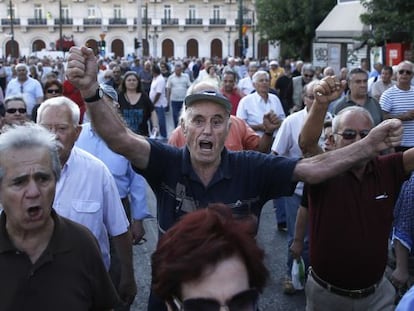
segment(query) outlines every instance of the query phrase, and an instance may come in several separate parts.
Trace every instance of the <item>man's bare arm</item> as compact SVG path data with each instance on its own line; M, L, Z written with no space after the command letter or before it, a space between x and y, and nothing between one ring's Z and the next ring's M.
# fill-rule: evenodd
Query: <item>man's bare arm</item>
M384 121L372 129L366 137L348 146L308 158L303 159L299 161L295 168L293 179L295 181L304 181L312 184L319 183L327 179L335 176L343 172L348 170L359 163L368 161L379 154L383 150L399 146L401 142L403 128L400 120L396 119L390 119Z
M341 95L346 85L346 81L340 82L333 77L325 77L314 89L315 99L309 112L299 137L299 145L304 156L307 157L322 153L323 153L323 149L318 144L323 128L325 117L330 103Z
M148 164L150 149L150 145L144 137L134 133L126 127L123 121L117 112L113 107L111 99L104 97L104 99L91 103L87 103L91 118L95 128L98 133L113 151L126 157L135 166L141 169L145 169ZM70 82L76 86L80 91L83 98L90 97L94 95L98 87L96 58L91 49L84 47L72 47L69 53L67 69L66 74Z

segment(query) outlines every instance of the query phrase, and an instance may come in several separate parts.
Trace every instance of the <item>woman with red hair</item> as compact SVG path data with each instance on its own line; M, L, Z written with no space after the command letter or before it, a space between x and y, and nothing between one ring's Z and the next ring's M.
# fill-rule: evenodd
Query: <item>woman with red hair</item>
M253 235L256 227L256 220L249 217L240 219L232 215L231 209L224 205L216 204L188 214L184 217L161 237L156 250L152 256L152 264L153 290L166 304L169 311L175 310L194 311L199 310L220 311L220 307L227 306L228 311L257 311L259 294L263 290L268 275L268 271L263 263L264 253L257 245Z

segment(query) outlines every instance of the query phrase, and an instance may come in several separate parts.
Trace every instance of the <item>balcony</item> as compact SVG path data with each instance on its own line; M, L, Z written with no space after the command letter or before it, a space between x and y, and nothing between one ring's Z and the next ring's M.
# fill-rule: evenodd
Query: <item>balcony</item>
M71 18L63 18L61 19L58 18L54 19L55 26L56 25L61 25L59 24L66 25L72 25L73 23L73 19Z
M109 25L126 25L127 23L127 19L125 18L112 18L110 19L109 20Z
M9 18L5 18L1 19L2 26L3 25L10 25L11 23ZM18 18L14 18L13 21L13 25L20 25L20 19Z
M150 18L142 18L141 21L142 25L151 25L152 23L152 19ZM137 18L134 18L134 25L138 24L137 23Z
M178 25L178 18L165 18L161 19L161 24L164 25Z
M101 25L102 23L102 19L100 18L84 18L83 21L83 25Z
M243 20L243 24L246 25L252 25L252 19L250 18L244 18ZM235 24L238 25L239 25L239 19L236 19Z
M202 19L200 18L186 18L185 20L185 24L188 25L202 25Z
M28 24L31 25L47 25L47 19L39 18L29 18L28 20Z
M210 25L225 25L226 23L226 19L212 18L209 21Z

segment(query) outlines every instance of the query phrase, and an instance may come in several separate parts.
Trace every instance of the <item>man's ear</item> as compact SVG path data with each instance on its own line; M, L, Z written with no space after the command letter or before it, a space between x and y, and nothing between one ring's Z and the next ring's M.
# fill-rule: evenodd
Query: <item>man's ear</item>
M182 131L184 135L185 136L186 136L188 128L187 127L184 121L182 120L180 120L180 126Z

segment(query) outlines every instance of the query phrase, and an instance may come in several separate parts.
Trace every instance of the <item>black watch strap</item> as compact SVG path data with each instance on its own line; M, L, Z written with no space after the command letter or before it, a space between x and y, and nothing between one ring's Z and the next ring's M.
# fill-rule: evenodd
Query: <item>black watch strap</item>
M98 101L103 98L104 94L104 92L101 87L98 87L96 90L95 95L84 99L85 102L90 103Z

